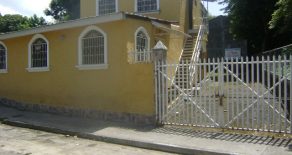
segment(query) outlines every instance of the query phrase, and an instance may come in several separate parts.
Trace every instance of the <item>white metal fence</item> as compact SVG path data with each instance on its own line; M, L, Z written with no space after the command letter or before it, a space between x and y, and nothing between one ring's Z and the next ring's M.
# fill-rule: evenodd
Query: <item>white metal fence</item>
M156 79L156 87L157 119L163 124L189 125L194 126L239 129L291 133L292 129L291 119L292 105L291 99L292 95L290 88L292 84L291 78L292 62L292 56L288 57L268 57L244 58L233 60L215 59L201 60L190 67L190 62L182 62L179 64L166 64L165 61L159 61L155 63ZM192 76L190 68L196 68L196 75ZM277 74L280 70L285 70L281 75Z
M128 61L130 64L145 63L152 63L152 58L151 60L152 55L152 51L132 51L134 52L129 52L128 55Z

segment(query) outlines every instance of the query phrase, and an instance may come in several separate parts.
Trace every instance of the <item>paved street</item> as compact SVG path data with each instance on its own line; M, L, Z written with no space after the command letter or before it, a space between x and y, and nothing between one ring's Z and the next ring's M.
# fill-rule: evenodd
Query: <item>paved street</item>
M80 139L76 137L72 137L61 135L49 133L27 129L15 127L0 124L0 154L3 155L106 155L115 154L128 155L166 155L170 153L167 153L142 149L124 146L93 141L88 140Z

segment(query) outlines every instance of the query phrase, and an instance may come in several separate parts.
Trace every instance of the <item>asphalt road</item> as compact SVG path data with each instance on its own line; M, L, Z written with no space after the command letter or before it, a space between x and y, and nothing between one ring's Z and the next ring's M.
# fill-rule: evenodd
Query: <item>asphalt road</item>
M170 153L166 153L157 151L141 149L137 148L118 145L105 143L101 142L93 141L62 135L33 130L21 128L0 124L0 155L171 155Z

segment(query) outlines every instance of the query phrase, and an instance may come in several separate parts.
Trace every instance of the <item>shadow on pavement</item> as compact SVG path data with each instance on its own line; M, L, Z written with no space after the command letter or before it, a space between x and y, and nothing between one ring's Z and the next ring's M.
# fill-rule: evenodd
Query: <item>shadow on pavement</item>
M170 126L165 126L165 127L154 129L153 132L159 133L176 135L192 137L199 138L203 138L210 139L227 141L243 143L266 145L282 147L286 147L292 144L292 139L290 138L278 138L271 136L262 136L242 134L232 133L215 132L205 131L197 131L193 129L189 128L174 127Z

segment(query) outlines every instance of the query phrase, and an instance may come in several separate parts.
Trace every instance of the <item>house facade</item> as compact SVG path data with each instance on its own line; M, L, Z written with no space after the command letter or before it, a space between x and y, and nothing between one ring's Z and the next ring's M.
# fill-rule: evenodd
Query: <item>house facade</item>
M139 123L155 123L155 96L153 64L150 58L151 49L160 40L168 47L168 61L179 62L186 38L189 36L189 32L202 16L200 0L81 0L81 18L76 20L63 22L51 25L20 31L8 33L0 35L0 100L2 104L33 110L43 111L73 115L79 115L110 120L115 120Z

